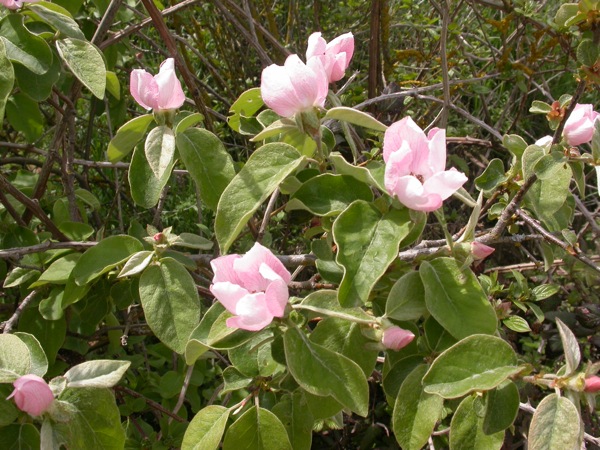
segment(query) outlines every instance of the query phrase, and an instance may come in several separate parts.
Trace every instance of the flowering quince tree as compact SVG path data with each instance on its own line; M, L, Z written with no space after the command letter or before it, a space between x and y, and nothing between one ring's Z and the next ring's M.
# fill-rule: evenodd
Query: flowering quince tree
M561 4L544 35L536 36L537 53L572 47L569 58L560 88L570 91L554 101L552 79L538 78L549 71L524 56L526 72L513 60L492 61L498 73L483 75L489 55L510 55L518 49L481 47L506 40L507 15L520 24L546 23L508 5L483 11L492 38L476 39L447 22L467 20L435 1L396 5L416 23L439 13L440 34L418 35L434 50L394 51L381 46L391 16L373 12L369 43L359 26L328 41L325 33L307 31L300 42L280 44L270 24L260 25L255 3L218 2L187 11L187 2L159 11L153 1L141 0L151 19L128 25L136 16L115 1L109 5L4 1L0 21L0 149L0 273L4 281L0 303L0 448L86 449L161 448L203 449L420 448L484 449L525 446L530 449L577 448L600 442L589 425L600 387L598 349L593 336L600 329L597 198L587 175L600 167L600 114L598 110L600 3L594 0ZM435 79L403 73L415 62L435 66ZM257 51L234 60L208 54L230 48ZM153 52L130 55L131 49L165 45L161 59ZM501 114L489 107L498 97L507 105ZM232 27L240 32L224 41L217 40ZM222 85L226 66L232 85ZM302 56L289 53L292 48L306 49ZM308 29L303 23L288 36Z

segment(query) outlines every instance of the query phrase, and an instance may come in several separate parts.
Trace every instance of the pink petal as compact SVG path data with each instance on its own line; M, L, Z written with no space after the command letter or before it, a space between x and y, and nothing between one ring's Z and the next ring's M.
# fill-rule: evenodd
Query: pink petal
M393 193L397 196L398 200L407 207L415 210L429 212L438 209L442 204L442 199L438 194L425 192L424 187L418 179L413 176L406 176L398 179L395 189Z
M382 343L386 348L397 351L403 348L409 344L414 339L415 335L411 331L407 330L401 328L396 326L393 326L388 328L383 331Z
M495 250L495 249L482 243L475 241L471 242L471 252L473 256L476 260L482 260L492 254Z
M159 96L158 86L153 76L144 70L140 69L134 69L130 75L130 92L136 102L146 109L158 109L158 94Z
M240 286L229 282L220 282L210 285L210 291L227 310L233 314L236 314L237 306L241 299L250 294L247 290Z
M392 195L394 193L398 179L405 176L410 175L410 168L413 158L413 154L407 143L403 142L400 148L389 155L385 169L384 182L387 189Z
M438 172L431 177L425 180L423 187L424 187L424 192L428 195L434 194L439 196L443 201L449 197L465 183L468 179L463 173L458 171L454 168L451 169L443 172Z
M435 173L440 172L445 170L446 160L446 133L445 129L436 128L434 132L430 131L429 136L430 141L428 145L429 150L428 161L428 169L429 173L419 172L422 175L426 177L430 176Z
M289 293L287 284L282 279L277 279L270 283L265 292L266 305L270 313L275 317L283 317L289 298Z
M409 172L418 173L414 168L420 166L420 162L423 158L426 162L429 151L427 138L424 133L418 125L410 117L406 117L391 125L386 131L384 137L383 153L384 161L388 159L390 154L401 148L404 141L414 154L413 160Z
M574 146L583 144L591 141L594 130L594 122L600 117L600 113L594 111L592 104L577 104L565 124L563 131L563 135L568 144Z
M174 58L167 58L161 65L159 73L154 78L158 86L159 95L158 100L159 109L176 109L182 106L185 101L185 96L183 92L181 84L175 73Z
M234 267L243 286L252 292L264 291L270 282L270 280L266 279L261 275L260 270L262 264L269 266L273 271L282 278L287 285L291 279L291 275L284 266L271 251L266 248L259 243L255 243L253 247L241 258L234 262Z
M292 85L292 81L288 72L285 67L273 64L265 68L262 73L261 80L261 95L265 104L279 115L283 117L290 117L300 110L299 106L300 102L296 95L295 91Z
M224 282L228 281L234 284L241 284L241 282L235 271L234 266L234 261L242 256L235 254L218 257L210 262L214 276L212 281L213 283Z
M326 53L336 54L345 53L346 64L344 70L347 68L352 58L354 51L354 38L352 33L348 32L337 37L327 44Z
M309 36L306 54L306 58L307 62L311 57L322 55L325 55L326 45L327 45L325 39L322 38L320 32L314 32Z
M273 316L268 309L264 293L248 294L239 301L236 308L236 316L226 320L226 325L235 327L251 331L257 331L269 325L273 321Z

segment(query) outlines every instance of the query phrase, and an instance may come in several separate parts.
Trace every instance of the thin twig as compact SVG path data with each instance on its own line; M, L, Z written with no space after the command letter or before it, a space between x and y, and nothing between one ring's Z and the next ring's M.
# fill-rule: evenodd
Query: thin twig
M260 226L257 237L256 241L261 243L267 228L269 221L270 221L271 213L275 206L277 199L279 195L279 188L277 188L272 194L268 203Z
M10 333L19 320L20 316L30 303L34 300L38 293L38 290L34 290L26 296L17 308L13 314L4 324L3 334L7 334Z
M176 404L172 411L174 415L176 415L184 403L186 394L189 387L190 381L194 368L194 364L188 366L181 390ZM172 416L168 421L168 423L172 423Z
M181 417L173 413L158 403L131 389L124 386L117 385L113 388L114 390L126 393L131 396L136 398L140 398L144 399L149 406L159 411L180 423L187 423L187 421Z

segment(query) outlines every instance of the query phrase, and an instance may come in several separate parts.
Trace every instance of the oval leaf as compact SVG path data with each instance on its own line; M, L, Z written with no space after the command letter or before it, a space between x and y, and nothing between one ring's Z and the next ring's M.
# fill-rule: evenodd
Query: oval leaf
M148 126L153 122L153 116L150 114L146 114L133 119L121 126L108 145L107 154L110 162L115 162L119 161L132 151L137 144L143 137L146 133Z
M223 450L292 450L285 428L279 419L271 412L265 409L253 406L240 417L228 430L225 436L223 446Z
M366 113L353 108L339 106L341 107L335 107L328 110L325 116L326 119L335 119L351 123L363 127L383 132L387 131L387 126L380 122L370 115Z
M174 164L174 160L160 178L156 177L147 161L144 150L139 144L134 151L128 174L128 177L131 190L131 195L135 203L143 207L148 208L154 207L158 202L161 193L168 181Z
M533 416L529 430L528 445L528 450L563 449L573 449L580 448L580 424L581 420L576 407L571 401L564 397L560 397L555 394L551 394L542 400L538 406Z
M165 173L172 165L175 149L175 136L172 129L164 125L155 127L151 130L146 139L144 148L147 162L150 168L157 179L161 179Z
M92 360L80 364L69 369L64 375L67 380L67 387L99 387L110 388L117 384L132 363L129 361L101 360Z
M197 413L190 423L185 433L182 444L182 450L209 450L218 449L229 416L229 409L216 405L210 405Z
M4 113L8 97L12 91L14 84L15 78L13 66L8 57L4 40L0 39L0 123L2 123L4 118Z
M73 38L67 38L55 41L60 56L75 76L85 86L91 91L93 95L100 99L104 98L106 83L106 69L103 58L99 50L93 45L87 41Z
M516 354L510 345L498 337L485 335L472 335L460 341L445 351L436 359L423 379L425 392L438 394L445 398L457 398L474 391L483 391L493 389L510 376L518 373L521 369L517 364Z
M518 388L512 381L507 380L495 389L487 392L485 395L485 412L483 424L483 431L489 435L505 430L512 425L518 414L520 401Z
M478 412L478 403L481 399L470 396L465 398L460 404L455 413L452 419L450 427L450 450L499 450L502 446L504 438L504 432L502 431L489 435L485 434L483 430L483 419Z
M21 376L31 373L32 362L29 349L25 342L17 336L10 334L0 334L0 383L11 383Z

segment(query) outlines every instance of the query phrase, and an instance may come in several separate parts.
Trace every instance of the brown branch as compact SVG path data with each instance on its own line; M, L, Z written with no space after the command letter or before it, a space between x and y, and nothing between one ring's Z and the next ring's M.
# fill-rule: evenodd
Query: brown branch
M158 403L131 389L124 386L117 385L113 387L114 390L125 393L131 396L136 398L140 398L144 399L149 406L159 411L173 419L181 423L187 423L187 421L181 417L173 413Z
M3 334L7 334L10 333L19 320L20 316L27 307L35 298L38 293L37 289L33 291L27 295L19 305L11 317L4 324Z

